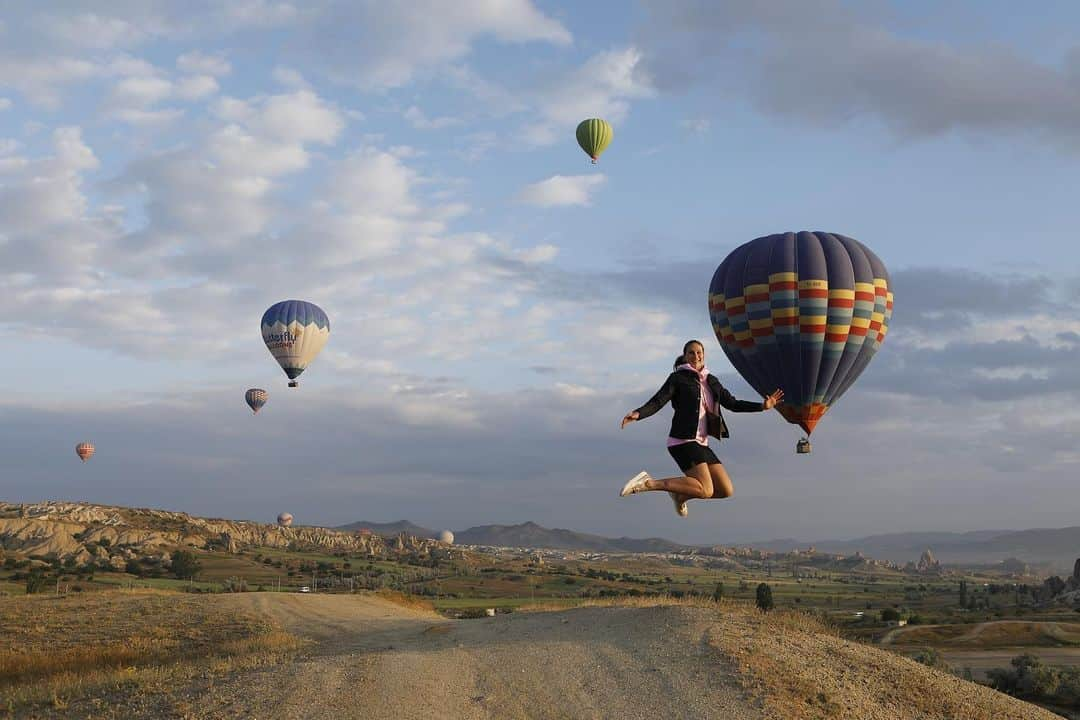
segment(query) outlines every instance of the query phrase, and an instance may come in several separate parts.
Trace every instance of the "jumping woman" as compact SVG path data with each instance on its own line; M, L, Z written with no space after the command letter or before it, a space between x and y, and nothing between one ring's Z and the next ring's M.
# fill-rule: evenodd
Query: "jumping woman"
M705 367L703 346L697 339L685 343L682 355L676 358L674 370L654 396L641 407L626 414L620 426L652 416L670 401L675 410L666 447L684 475L655 480L644 470L626 483L619 496L625 496L647 491L667 491L672 497L676 511L682 518L687 516L686 502L691 499L727 498L733 495L733 485L721 462L708 446L708 436L729 437L719 406L734 412L757 412L771 409L783 400L783 391L778 389L761 402L737 400Z

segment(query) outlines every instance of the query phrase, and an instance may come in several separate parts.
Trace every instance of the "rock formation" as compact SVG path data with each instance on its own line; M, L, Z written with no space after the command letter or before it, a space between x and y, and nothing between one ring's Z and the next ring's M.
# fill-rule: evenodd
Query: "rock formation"
M171 550L181 548L218 549L233 553L248 548L305 548L376 556L396 552L425 553L438 545L435 541L407 536L396 538L393 552L379 536L332 530L318 527L280 527L275 524L201 518L178 512L105 506L84 503L44 502L33 504L0 503L0 549L26 556L52 556L64 561L73 558L76 563L93 562L115 566L124 564L127 558L153 556L168 561Z

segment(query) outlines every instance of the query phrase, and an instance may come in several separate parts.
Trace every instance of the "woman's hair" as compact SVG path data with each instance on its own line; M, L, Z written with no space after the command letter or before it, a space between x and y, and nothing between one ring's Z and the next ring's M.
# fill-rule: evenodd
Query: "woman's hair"
M688 341L684 344L683 353L675 358L673 365L673 369L677 369L678 366L685 363L685 354L690 348L694 344L701 346L704 351L704 345L699 340L693 339Z

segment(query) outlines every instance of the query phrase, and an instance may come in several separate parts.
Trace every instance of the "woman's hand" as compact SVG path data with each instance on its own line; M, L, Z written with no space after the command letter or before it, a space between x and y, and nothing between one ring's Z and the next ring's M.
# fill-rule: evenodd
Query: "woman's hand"
M621 429L631 422L637 421L639 419L639 415L637 411L631 411L624 416L621 423L620 428Z
M769 410L773 408L782 401L784 394L783 390L778 388L771 394L765 397L763 401L763 410Z

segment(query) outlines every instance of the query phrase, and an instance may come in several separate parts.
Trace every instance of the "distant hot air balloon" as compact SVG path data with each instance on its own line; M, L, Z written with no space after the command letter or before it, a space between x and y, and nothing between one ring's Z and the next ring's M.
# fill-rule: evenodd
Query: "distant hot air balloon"
M88 442L81 442L75 446L75 451L78 456L84 463L94 455L95 451L94 445Z
M289 387L298 387L296 379L316 357L328 339L330 328L328 317L322 309L309 302L297 300L286 300L272 305L264 314L261 321L262 337L268 349L290 379Z
M278 525L284 527L290 527L293 521L293 515L287 512L281 512L277 517L277 521Z
M268 396L265 390L258 388L251 388L246 391L245 396L245 401L255 414L266 404Z
M440 542L447 544L453 544L454 540L454 535L450 530L445 530L440 532L438 538Z
M808 437L824 414L863 372L885 338L893 307L893 295L886 267L874 253L851 237L821 232L796 232L760 237L733 250L717 268L709 288L709 313L716 337L733 366L752 387L763 396L781 387L785 400L776 408L789 422L803 427ZM809 453L809 440L799 442L798 452Z
M599 118L591 118L583 121L577 126L576 133L577 140L582 149L591 157L592 163L596 164L599 157L610 143L613 137L613 131L609 123Z

